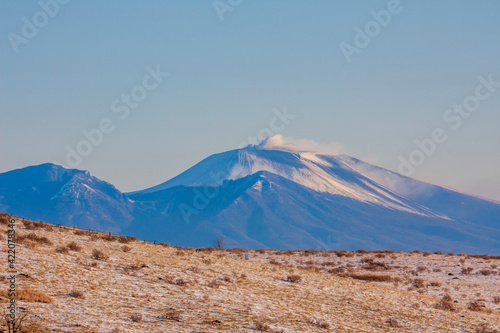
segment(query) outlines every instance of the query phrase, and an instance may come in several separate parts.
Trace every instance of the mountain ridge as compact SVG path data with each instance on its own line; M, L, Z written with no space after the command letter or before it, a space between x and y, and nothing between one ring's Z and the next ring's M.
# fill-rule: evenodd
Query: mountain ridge
M176 245L197 247L210 246L215 237L224 237L229 247L291 249L305 248L320 249L357 249L422 250L481 253L498 253L500 248L500 204L403 176L346 155L334 155L272 147L263 144L211 155L170 180L143 190L123 194L110 184L91 176L88 172L47 164L15 170L0 174L0 209L22 217L48 220L63 224L135 235L144 239L167 242Z

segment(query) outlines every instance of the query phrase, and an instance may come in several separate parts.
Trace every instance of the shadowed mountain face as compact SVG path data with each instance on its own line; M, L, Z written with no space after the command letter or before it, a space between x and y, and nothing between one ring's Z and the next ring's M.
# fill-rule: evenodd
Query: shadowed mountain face
M80 223L80 227L107 230L135 235L144 239L161 241L176 245L197 247L210 246L217 236L224 236L226 247L290 249L379 249L482 253L500 253L500 203L476 197L417 181L365 163L347 156L334 156L259 146L251 146L246 148L212 155L169 181L148 189L123 195L110 185L78 170L68 170L52 165L32 167L0 174L0 210L28 218L42 219L68 225Z
M0 210L24 218L36 220L41 220L52 223L102 231L119 232L129 225L133 218L134 206L131 201L113 186L90 175L87 171L71 170L52 164L43 164L0 174Z

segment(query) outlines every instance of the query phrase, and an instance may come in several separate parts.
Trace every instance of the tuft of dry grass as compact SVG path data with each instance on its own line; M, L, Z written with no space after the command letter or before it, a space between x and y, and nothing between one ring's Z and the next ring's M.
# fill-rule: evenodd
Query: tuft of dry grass
M400 325L399 321L397 319L393 318L390 318L386 320L386 324L391 327L399 327Z
M118 238L117 238L120 243L129 243L137 240L138 239L134 236L127 236L129 237L123 236L118 236Z
M490 269L483 269L479 271L482 275L487 276L488 276L495 273L496 272Z
M474 269L471 267L463 267L461 271L461 274L464 275L469 275Z
M41 292L32 289L28 287L29 288L22 289L18 289L16 292L15 299L19 301L32 302L48 303L52 303L53 299L49 296ZM7 298L8 294L7 290L2 290L0 295L3 297ZM4 301L8 301L7 299Z
M74 241L69 243L65 246L68 248L73 251L77 252L81 251L81 247L75 242Z
M25 235L18 235L17 238L17 242L20 243L24 243L27 241L31 241L29 242L47 245L52 245L52 243L47 237L43 236L39 236L35 233L32 232Z
M98 249L93 249L92 253L91 258L97 260L105 260L109 259L109 256L100 250Z
M49 331L42 327L36 322L30 318L30 312L27 308L26 310L22 310L18 312L16 318L12 319L7 314L1 315L0 323L6 328L7 332L28 333L45 333ZM4 332L3 330L0 332Z
M347 274L342 274L341 276L351 277L351 278L359 280L375 282L391 282L393 281L393 277L389 275L369 274L349 273Z
M425 282L424 280L420 278L417 278L412 281L412 283L413 287L418 288L416 289L423 288L425 287Z
M78 236L89 235L90 233L90 232L83 230L78 229L74 231L73 234Z
M360 261L366 264L362 267L362 268L366 270L377 271L386 271L390 269L390 266L383 262L378 262L371 258L365 258Z
M11 219L10 215L9 215L5 213L0 213L0 225L8 225L9 223L10 217Z
M486 323L482 323L475 329L475 333L500 333L500 330L494 328L488 324Z
M35 230L39 229L43 227L43 224L39 222L29 221L25 221L27 220L23 221L24 228L28 230Z
M189 284L190 282L180 277L175 277L171 275L167 275L164 280L168 283L175 285L181 286L185 286Z
M177 321L177 322L181 321L182 317L182 312L179 311L173 308L169 308L166 310L165 319L173 321Z
M142 322L143 318L143 315L139 313L133 313L132 315L131 313L130 320L133 322L137 323Z
M126 253L131 251L132 248L130 246L126 245L123 245L125 246L121 246L123 247L121 248L123 252L127 252Z
M65 246L60 246L55 248L55 252L63 254L65 254L69 253L69 248Z
M472 301L467 304L467 309L471 310L469 311L474 311L479 312L484 310L484 306L482 306L480 302L476 300L477 301Z
M67 294L72 297L77 298L83 299L84 297L84 293L80 291L76 290L73 290Z
M215 279L214 279L209 282L208 282L207 286L211 287L212 288L220 288L218 287L222 284L221 283L219 280Z
M434 287L441 287L442 284L440 282L436 281L430 281L429 284L429 286Z
M456 309L453 303L453 301L450 295L449 294L445 294L438 303L437 302L434 306L435 309L450 311L452 312L456 311Z
M286 280L287 282L296 283L300 283L302 281L302 277L299 275L293 274L295 275L291 275L287 276Z
M261 332L269 332L271 329L270 325L269 325L266 323L259 321L258 321L254 323L254 329Z

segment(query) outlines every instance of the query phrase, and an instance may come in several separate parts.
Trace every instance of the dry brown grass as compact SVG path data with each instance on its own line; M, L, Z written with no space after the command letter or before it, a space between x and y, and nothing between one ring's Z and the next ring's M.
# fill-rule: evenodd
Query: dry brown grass
M7 214L3 213L0 213L0 225L8 225L9 223L10 218L11 220L11 216Z
M41 326L40 323L34 320L33 319L29 309L18 311L16 318L15 318L13 323L11 318L8 318L7 313L1 317L0 324L4 326L7 332L26 333L46 333L50 331ZM4 332L2 329L0 332Z
M455 304L454 306L453 300L450 295L446 294L445 294L438 303L437 302L434 306L435 309L450 311L452 312L456 311Z
M490 325L486 323L482 323L476 328L475 333L500 333L500 330L494 328Z
M166 311L165 315L165 319L178 322L182 320L182 312L173 308L168 308Z
M143 315L139 313L133 313L132 315L131 313L130 320L133 322L137 323L142 322L143 318Z
M75 229L74 233L73 231L74 235L81 236L86 235L90 235L90 232L89 231L77 229L76 231Z
M69 248L65 246L60 246L55 248L55 252L63 254L65 254L69 253Z
M419 278L415 278L412 282L413 287L414 287L418 289L420 288L424 288L425 286L425 281L423 279Z
M98 249L93 249L92 252L91 258L97 260L101 260L105 261L105 260L109 259L109 255L108 255L102 251Z
M467 304L467 307L470 311L474 311L479 312L484 310L485 309L480 302L476 300L477 301L472 301Z
M479 271L482 275L489 276L487 275L495 274L496 272L490 269L483 269Z
M397 319L393 318L390 318L386 320L386 324L391 327L399 327L400 325L399 321Z
M191 282L181 277L177 277L170 275L168 275L164 277L165 282L175 285L180 286L185 286L190 284Z
M75 229L53 227L54 234L47 233L47 224L30 232L40 238L46 236L55 244L52 248L35 247L38 243L31 235L19 249L25 270L30 276L23 274L19 280L22 287L30 287L52 297L58 306L21 302L20 306L33 305L52 330L57 331L61 315L70 316L82 327L75 326L67 332L97 332L99 326L106 322L107 332L118 325L114 320L118 314L122 321L114 332L148 331L148 325L161 324L165 331L180 332L225 332L252 331L254 321L260 319L266 332L284 332L284 328L275 328L274 324L286 327L287 332L358 331L382 332L425 331L424 328L446 331L457 329L466 332L495 333L492 327L475 330L482 319L498 326L500 319L493 303L500 302L492 277L486 278L479 271L497 269L499 263L489 256L485 258L460 256L478 273L460 276L463 265L456 256L377 251L302 251L198 249L183 248L140 241L129 246L130 241L121 236L82 231L82 235L75 235ZM113 259L106 263L88 259L94 247ZM71 241L81 249L66 256L56 254L54 249L66 247L73 251ZM304 283L283 283L291 276L299 273ZM476 300L481 312L470 312L466 309L469 302ZM81 298L77 292L68 293L68 285L90 293ZM133 323L130 314L135 312L142 313L144 320ZM316 318L331 318L332 328ZM94 311L97 294L103 306ZM251 260L243 260L241 253L250 253ZM336 307L323 308L314 304L332 304ZM450 293L450 298L438 299L443 292ZM122 305L128 302L141 305L128 308ZM361 270L364 266L371 270L380 270L380 273ZM134 247L127 255L123 248ZM89 242L87 236L94 238L96 243ZM413 293L405 292L409 285ZM431 309L437 303L436 307L442 311Z
M383 262L378 262L371 260L369 260L362 268L366 270L375 271L386 271L390 269L390 266Z
M207 285L208 286L212 288L219 288L222 283L220 283L222 282L216 279L212 279L214 280L209 281Z
M254 329L261 332L269 332L271 329L270 325L266 323L259 321L258 321L254 323Z
M468 275L473 272L474 269L471 267L463 267L461 271L461 274L466 275Z
M442 283L441 285L441 282L435 281L430 281L428 285L432 287L441 287Z
M40 236L35 233L31 232L27 234L22 234L17 236L17 242L20 243L24 243L29 242L41 244L46 245L52 245L52 242L45 236Z
M32 303L36 302L45 303L52 303L53 299L49 296L42 292L37 291L28 287L24 289L20 289L16 290L16 292L15 299L19 301L32 302ZM1 291L2 298L5 298L4 302L8 302L8 293L5 289Z
M299 275L294 274L292 275L288 275L286 279L287 282L296 283L300 283L302 281L302 277Z
M72 297L77 298L83 299L84 297L84 293L82 291L76 290L73 290L67 294Z
M353 273L347 273L349 274L344 274L340 276L344 276L359 280L375 282L391 282L393 281L393 277L389 275L376 274L372 274L368 273L369 274Z
M102 240L109 241L109 242L118 241L120 236L115 235L110 233L107 234L101 237Z
M75 242L73 242L75 241L71 242L66 245L67 247L68 248L73 251L77 252L81 251L81 247Z
M23 221L24 228L28 230L36 230L42 228L43 228L44 224L40 222L29 221L25 220L26 221Z
M123 247L121 248L123 252L129 252L133 249L129 246L127 245L123 245L125 246L121 246Z
M133 242L137 240L137 238L133 236L118 236L118 241L121 243L128 243Z

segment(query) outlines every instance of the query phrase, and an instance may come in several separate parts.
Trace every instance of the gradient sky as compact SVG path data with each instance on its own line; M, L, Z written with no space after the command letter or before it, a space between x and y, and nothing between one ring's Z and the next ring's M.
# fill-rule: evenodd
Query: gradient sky
M425 181L500 200L500 88L480 104L477 110L456 131L443 121L445 111L474 93L479 76L493 75L494 81L500 81L500 1L485 1L417 1L401 0L401 9L370 43L347 62L339 45L343 42L354 45L355 27L362 29L373 19L371 12L386 9L389 1L351 1L243 0L220 18L211 1L72 1L59 7L59 11L15 52L9 39L9 32L22 36L23 20L44 19L37 1L1 1L0 9L0 172L46 162L65 163L66 146L75 147L84 137L81 130L97 128L102 119L109 118L115 127L79 166L124 191L139 190L165 181L211 154L236 148L240 143L269 125L276 108L296 115L280 134L297 139L310 139L322 144L341 143L347 154L393 170L398 170L400 155L408 157L416 147L414 140L428 138L436 127L443 128L449 137L411 176ZM111 108L112 102L142 82L148 67L158 66L170 75L121 121Z

